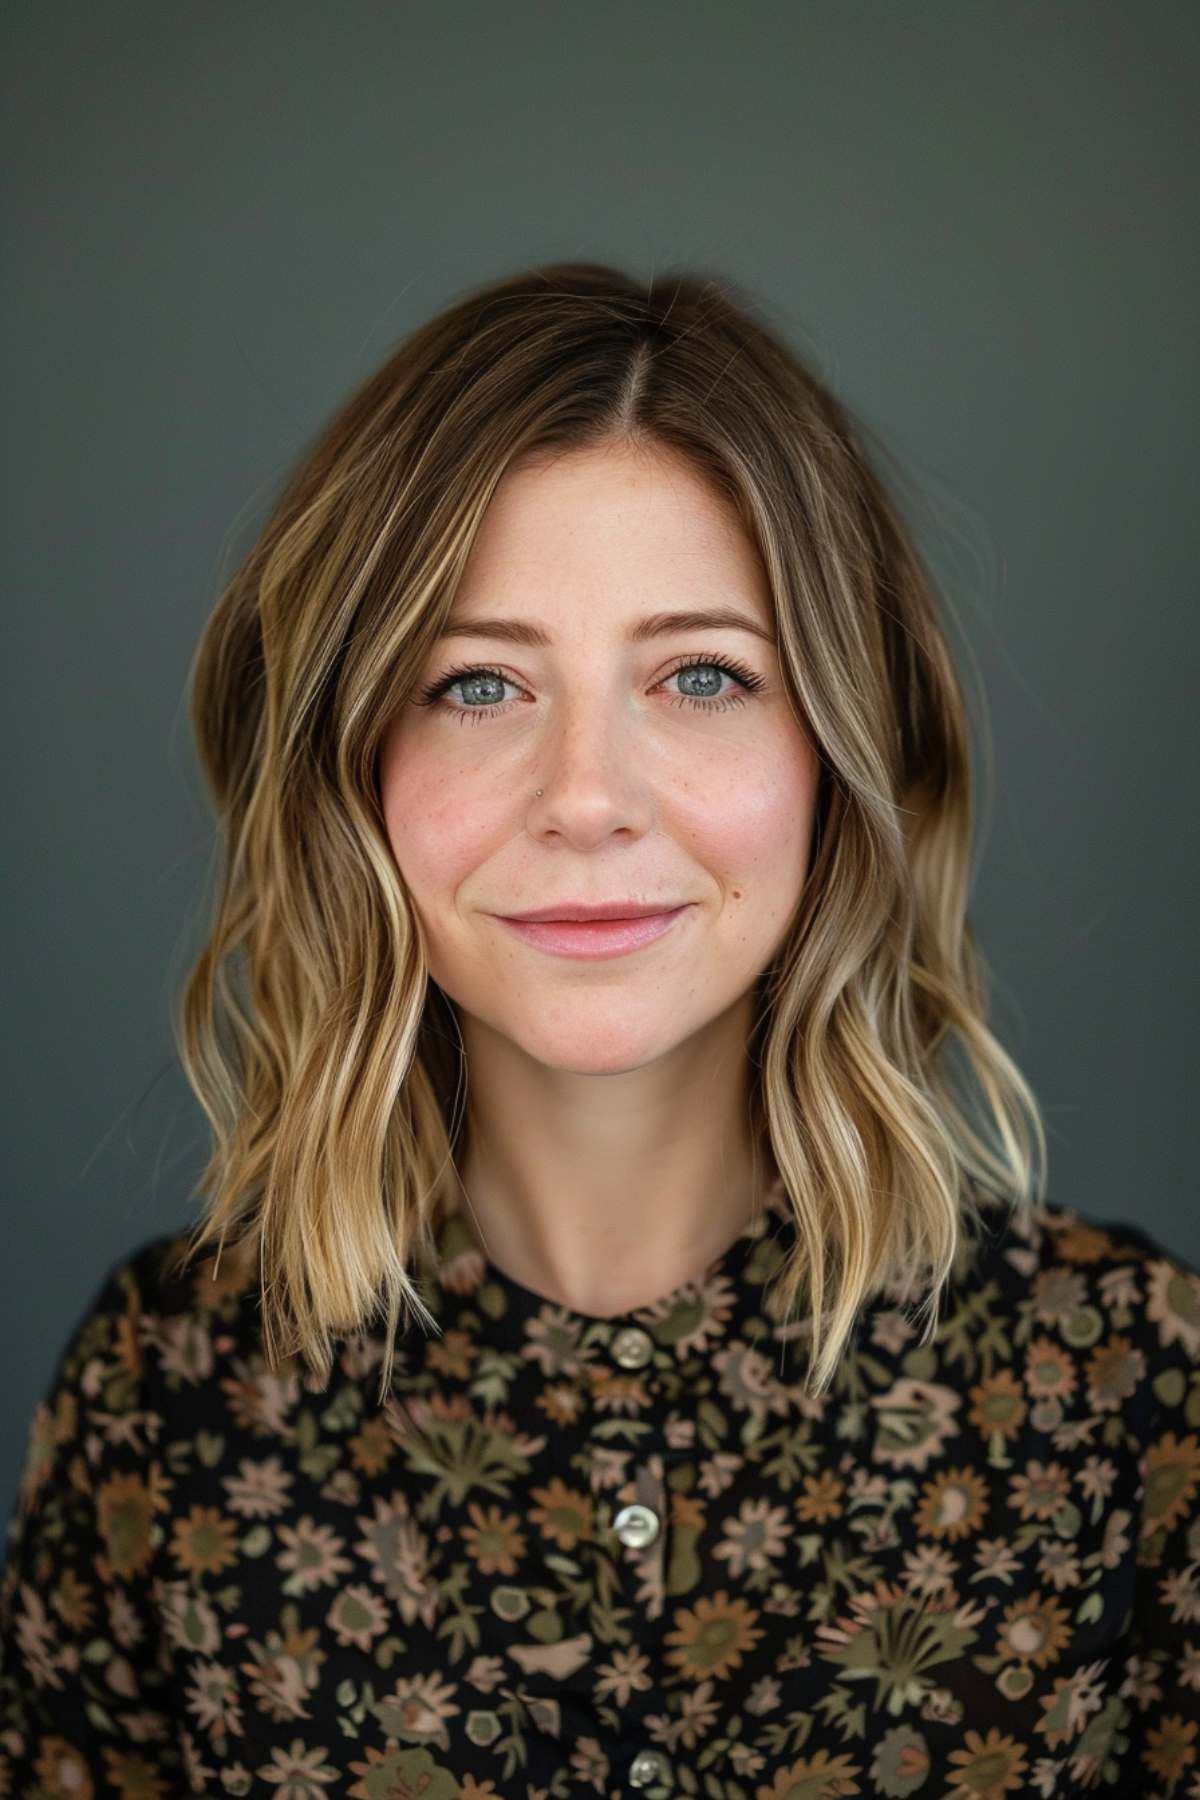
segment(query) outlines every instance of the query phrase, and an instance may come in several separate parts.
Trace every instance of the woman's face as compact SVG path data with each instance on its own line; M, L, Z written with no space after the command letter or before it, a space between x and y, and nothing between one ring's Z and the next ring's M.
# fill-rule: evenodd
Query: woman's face
M379 755L380 788L388 838L427 939L431 975L458 1007L548 1067L582 1073L625 1072L665 1056L745 1000L781 942L805 884L819 763L782 690L766 573L735 516L688 463L669 453L619 449L578 452L506 471L481 525L444 637L422 671L418 695L455 670L458 677L434 705L407 704L389 724ZM617 901L685 908L665 933L641 947L599 959L556 954L516 932L502 916L552 903ZM716 609L729 620L650 630L667 615ZM491 634L484 620L523 627L538 643Z

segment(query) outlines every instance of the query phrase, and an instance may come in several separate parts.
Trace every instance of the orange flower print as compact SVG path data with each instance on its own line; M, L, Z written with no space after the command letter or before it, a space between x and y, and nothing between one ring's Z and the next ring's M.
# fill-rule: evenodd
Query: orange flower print
M426 1352L429 1363L441 1373L452 1378L466 1380L469 1376L476 1349L467 1333L460 1329L450 1329L440 1338L431 1342Z
M1177 1439L1175 1433L1169 1431L1148 1449L1145 1459L1146 1473L1141 1538L1148 1538L1159 1530L1169 1531L1191 1502L1200 1478L1200 1449L1195 1433Z
M1194 1744L1198 1728L1195 1719L1185 1721L1179 1714L1163 1718L1158 1726L1147 1728L1147 1748L1142 1751L1142 1760L1154 1775L1162 1778L1168 1785L1169 1791L1174 1791L1186 1769L1195 1762L1197 1753Z
M1018 1436L1028 1409L1021 1384L1007 1367L970 1389L969 1396L972 1403L967 1417L987 1438L995 1434L1008 1441Z
M1132 1348L1129 1339L1115 1335L1106 1342L1097 1346L1088 1360L1086 1372L1088 1403L1094 1411L1114 1411L1134 1393L1145 1374L1145 1357L1141 1350Z
M571 1551L580 1540L590 1538L592 1531L592 1504L589 1497L567 1487L558 1476L548 1484L531 1490L537 1505L529 1509L529 1518L563 1550Z
M43 1738L35 1767L40 1786L52 1800L93 1800L95 1789L82 1754L61 1737L51 1736Z
M1043 1464L1036 1459L1030 1459L1026 1471L1014 1474L1010 1479L1010 1504L1023 1520L1034 1519L1041 1521L1051 1519L1069 1497L1070 1479L1065 1469L1057 1463Z
M177 1519L173 1527L171 1541L171 1553L184 1571L190 1574L218 1575L237 1562L237 1528L234 1522L222 1516L217 1508L193 1505L186 1519Z
M797 1517L804 1522L822 1523L841 1516L843 1509L841 1498L845 1490L845 1482L831 1471L825 1470L818 1477L808 1476L804 1478L805 1493L797 1498L795 1505Z
M705 1520L705 1510L703 1501L694 1496L672 1491L669 1498L671 1522L674 1527L699 1531L703 1528Z
M1089 1265L1101 1260L1109 1250L1110 1239L1103 1230L1080 1219L1072 1222L1068 1228L1056 1235L1055 1243L1058 1254L1067 1262Z
M1075 1390L1077 1378L1070 1352L1062 1345L1042 1336L1031 1343L1026 1351L1025 1372L1026 1385L1034 1399L1053 1398L1069 1399Z
M97 1496L97 1513L100 1533L105 1546L105 1554L96 1559L104 1580L125 1578L137 1574L147 1566L151 1555L150 1528L152 1513L166 1504L153 1481L149 1485L140 1473L122 1473L113 1476L100 1486Z
M977 1471L965 1467L941 1471L926 1483L915 1516L918 1532L939 1539L959 1539L979 1529L985 1520L987 1485Z
M104 1745L103 1754L105 1759L108 1784L123 1800L170 1800L174 1790L174 1781L163 1774L146 1754L135 1749L115 1749ZM73 1788L68 1791L73 1796L77 1790Z
M667 1652L667 1659L692 1679L725 1678L741 1664L745 1653L764 1635L755 1622L760 1615L741 1598L731 1599L723 1588L710 1597L701 1597L693 1608L683 1608L676 1613L679 1623L663 1640L674 1647Z
M511 1576L517 1571L517 1559L525 1553L526 1536L519 1528L515 1515L502 1513L494 1504L485 1512L477 1502L470 1502L468 1511L474 1523L461 1527L461 1536L482 1574Z
M536 1404L554 1425L570 1426L578 1416L582 1405L579 1389L566 1384L546 1386L537 1396Z
M1038 1591L1017 1600L1005 1609L999 1633L999 1654L1005 1660L1032 1664L1040 1668L1055 1662L1071 1638L1068 1612L1053 1598L1043 1599Z
M367 1419L347 1442L347 1450L351 1467L368 1478L378 1475L387 1465L396 1448L394 1437L381 1413L376 1413Z
M1026 1763L1025 1753L1012 1737L993 1727L984 1737L974 1730L967 1730L964 1737L964 1748L951 1752L949 1761L957 1766L949 1772L953 1786L946 1800L1003 1800L1003 1796L1021 1789Z
M649 1405L650 1397L641 1374L588 1365L586 1372L590 1384L592 1403L596 1410L635 1416Z

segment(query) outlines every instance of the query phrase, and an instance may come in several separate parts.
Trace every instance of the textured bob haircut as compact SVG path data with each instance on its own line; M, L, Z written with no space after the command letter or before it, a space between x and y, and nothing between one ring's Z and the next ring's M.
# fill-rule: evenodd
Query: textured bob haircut
M455 1207L468 1120L458 1015L429 972L423 933L385 834L376 757L387 723L412 697L499 479L522 458L615 444L683 455L734 508L763 563L774 605L783 687L821 762L809 871L778 953L757 980L750 1042L752 1142L768 1143L799 1227L793 1252L776 1269L769 1309L809 1346L806 1392L825 1392L869 1297L920 1302L931 1338L941 1293L992 1205L1016 1210L1043 1198L1045 1132L1033 1092L987 1025L984 966L967 919L971 825L969 721L930 577L846 410L730 281L684 270L643 282L607 265L575 261L534 268L473 290L407 336L309 445L203 629L190 674L192 728L216 809L221 850L207 937L172 1009L182 1063L212 1128L213 1150L196 1186L206 1201L176 1260L176 1273L211 1242L258 1271L264 1352L270 1371L299 1356L311 1385L328 1382L335 1338L386 1321L380 1402L391 1383L400 1310L436 1332L417 1277L446 1209Z

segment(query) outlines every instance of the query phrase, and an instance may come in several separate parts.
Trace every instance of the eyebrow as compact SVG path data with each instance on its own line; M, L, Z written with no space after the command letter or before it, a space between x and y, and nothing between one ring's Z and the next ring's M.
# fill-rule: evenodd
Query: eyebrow
M773 646L776 642L774 634L751 617L736 609L719 608L662 612L649 615L634 623L627 634L628 642L641 642L671 633L693 630L736 629L752 633ZM438 637L476 636L497 639L529 647L550 647L553 642L551 634L537 622L500 618L476 618L448 622L441 627Z

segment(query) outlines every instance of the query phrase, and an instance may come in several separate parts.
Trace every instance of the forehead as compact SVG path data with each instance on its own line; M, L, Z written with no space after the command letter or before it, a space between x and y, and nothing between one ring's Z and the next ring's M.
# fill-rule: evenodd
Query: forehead
M479 528L455 600L453 616L458 619L499 600L519 612L555 606L602 608L606 616L635 609L641 613L665 606L737 603L761 625L773 627L774 611L765 569L732 504L701 471L673 451L605 447L529 458L505 470Z

